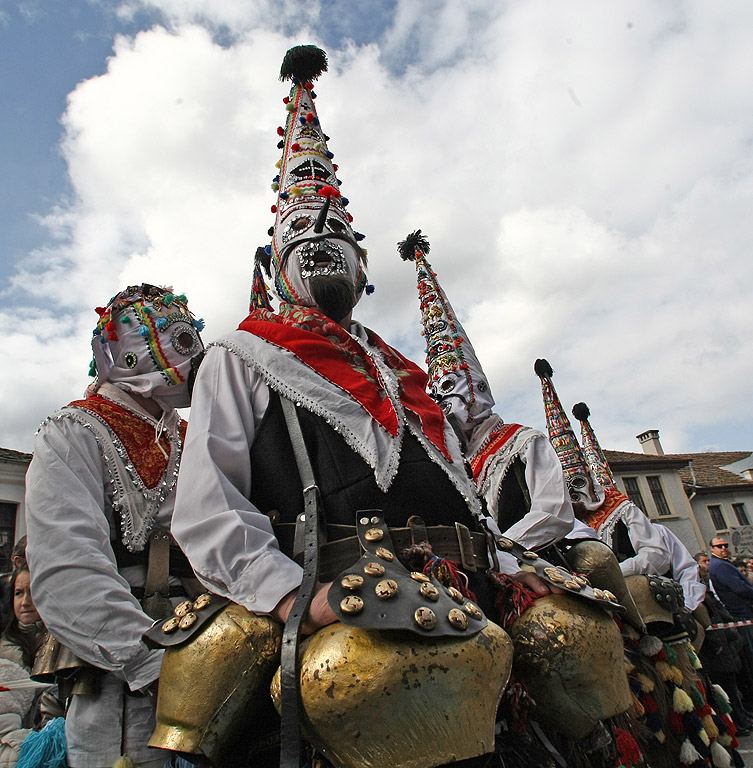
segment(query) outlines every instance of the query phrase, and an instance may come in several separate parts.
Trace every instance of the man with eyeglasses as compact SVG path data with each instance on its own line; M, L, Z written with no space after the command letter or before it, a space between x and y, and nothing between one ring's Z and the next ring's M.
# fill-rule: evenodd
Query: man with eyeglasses
M709 565L709 574L714 590L719 598L734 618L740 620L753 619L753 587L736 567L730 561L729 543L721 536L715 536L709 542L711 553ZM746 641L742 654L744 664L753 674L753 638L750 627L742 627L741 632ZM750 709L753 705L753 691L741 680L741 690L746 708Z

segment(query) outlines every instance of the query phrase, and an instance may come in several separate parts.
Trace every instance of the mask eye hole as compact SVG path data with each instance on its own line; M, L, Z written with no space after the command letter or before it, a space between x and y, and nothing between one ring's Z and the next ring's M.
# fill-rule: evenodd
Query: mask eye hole
M296 232L300 232L306 230L310 225L310 217L297 217L291 224L291 229Z
M346 226L341 220L334 217L329 217L327 221L328 228L333 232L339 233L345 231Z
M583 475L578 475L569 480L569 485L571 489L580 490L587 488L588 483L587 479Z
M171 340L173 348L180 354L186 356L192 355L198 351L200 347L200 343L197 334L193 329L184 326L175 329L171 335Z

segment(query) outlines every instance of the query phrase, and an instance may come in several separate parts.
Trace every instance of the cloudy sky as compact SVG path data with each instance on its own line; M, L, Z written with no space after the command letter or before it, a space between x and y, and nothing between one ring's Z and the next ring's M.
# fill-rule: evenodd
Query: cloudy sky
M586 400L602 446L639 452L635 434L658 427L666 451L753 450L751 252L753 241L753 90L750 83L753 5L737 0L568 0L152 0L0 1L0 200L0 350L0 446L30 451L38 422L58 406L80 396L86 384L93 310L126 284L145 281L176 286L205 320L207 342L236 326L246 312L254 248L268 242L278 137L288 88L276 79L282 57L290 45L313 42L327 49L331 70L317 82L317 106L358 231L366 233L374 295L363 299L356 316L409 356L423 363L414 270L396 256L395 242L420 227L432 241L430 260L483 362L504 419L544 427L540 388L531 368L536 357L549 358L564 405Z

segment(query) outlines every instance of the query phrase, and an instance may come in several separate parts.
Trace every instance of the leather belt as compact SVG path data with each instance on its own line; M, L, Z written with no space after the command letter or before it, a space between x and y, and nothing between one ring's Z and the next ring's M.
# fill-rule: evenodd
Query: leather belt
M400 557L403 550L425 541L430 544L433 554L455 561L465 570L471 572L488 569L490 564L486 533L470 531L466 526L457 523L456 526L429 526L417 531L415 526L389 528L396 555ZM323 582L331 581L360 558L362 553L355 526L339 525L327 525L327 538L340 537L322 545L320 549L319 580ZM274 529L283 551L291 553L295 524L277 524Z

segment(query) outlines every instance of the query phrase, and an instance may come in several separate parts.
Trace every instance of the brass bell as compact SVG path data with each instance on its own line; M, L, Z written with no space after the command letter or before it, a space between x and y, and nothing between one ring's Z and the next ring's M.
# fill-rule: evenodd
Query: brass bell
M197 620L198 618L196 614L192 612L188 612L179 621L179 628L183 630L187 629L193 625Z
M183 617L190 612L193 608L193 602L188 600L187 600L180 603L174 610L174 615L179 618Z
M341 586L346 589L353 590L362 587L364 583L364 579L362 575L351 573L353 574L346 574L341 580Z
M193 604L193 610L200 610L210 605L211 601L211 595L208 593L203 593L197 597Z
M398 594L399 587L396 581L392 579L385 579L378 583L375 588L375 593L378 599L389 599Z
M379 528L371 528L366 531L364 535L365 539L370 542L379 541L384 538L384 532Z
M361 612L364 607L364 603L363 599L355 595L349 595L340 602L340 607L344 614L356 614Z
M162 626L162 632L168 634L173 632L177 630L180 622L180 618L173 616L166 620Z
M413 580L424 583L430 582L430 578L424 574L419 572L413 571L410 575Z
M385 572L385 567L379 563L373 562L368 562L364 567L364 574L372 576L382 576Z
M386 561L390 562L394 560L394 554L389 550L384 547L380 547L376 550L375 554L382 559Z
M480 621L483 617L483 613L478 606L471 602L466 602L464 606L465 612L472 618Z
M446 588L448 594L456 603L461 604L464 602L464 598L461 592L457 588L453 587Z
M455 608L450 610L448 615L448 619L453 626L458 629L463 630L467 629L469 621L468 620L468 616L460 609Z
M436 627L437 621L436 614L429 607L421 606L414 612L414 619L417 625L423 629L430 630Z
M439 600L440 594L438 588L433 584L428 581L421 584L419 590L421 595L426 598L430 600L435 602Z

